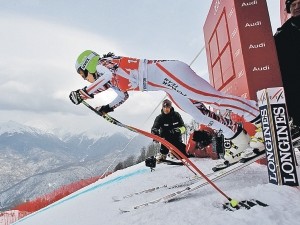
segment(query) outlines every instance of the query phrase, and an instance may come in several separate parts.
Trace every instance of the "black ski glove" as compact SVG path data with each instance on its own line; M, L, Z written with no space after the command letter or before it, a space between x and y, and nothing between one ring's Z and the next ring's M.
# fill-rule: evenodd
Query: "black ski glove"
M94 95L92 94L88 94L86 90L86 86L85 88L76 90L77 91L72 91L69 95L69 97L73 104L77 105L81 103L83 100L88 99L94 98Z
M108 54L103 54L102 58L106 58L115 56L115 54L111 52L106 53Z
M96 110L102 113L102 114L105 113L111 112L115 110L109 106L109 104L99 107L96 107Z
M178 128L174 128L169 131L171 135L172 134L181 134L181 130Z
M155 128L152 128L151 131L151 133L159 136L159 129Z
M160 133L158 129L156 128L152 128L151 131L151 133L155 135L160 136ZM153 139L154 144L155 143L159 143L157 140Z
M73 104L77 105L81 103L83 100L81 97L80 92L80 90L75 90L77 91L72 91L69 96L69 97Z

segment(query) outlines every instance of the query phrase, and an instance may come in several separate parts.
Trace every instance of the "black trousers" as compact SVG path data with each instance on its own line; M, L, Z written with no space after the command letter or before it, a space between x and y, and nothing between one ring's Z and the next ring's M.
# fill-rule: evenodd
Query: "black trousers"
M186 156L188 156L186 152L186 146L183 142L177 141L171 140L173 141L168 141L181 151L181 153L182 153ZM165 154L165 155L169 153L169 149L163 145L161 145L160 152L160 153Z
M295 99L295 97L299 92L299 91L297 92L289 90L287 91L286 92L286 99L288 111L289 117L292 117L293 119L293 124L299 126L300 126L300 100Z

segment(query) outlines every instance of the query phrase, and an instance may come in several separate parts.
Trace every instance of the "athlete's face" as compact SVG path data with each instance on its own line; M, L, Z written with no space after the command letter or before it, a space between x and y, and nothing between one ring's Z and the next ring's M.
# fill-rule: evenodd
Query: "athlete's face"
M300 16L300 0L294 0L296 1L292 2L290 6L291 16L296 17Z
M89 73L86 69L86 71L84 71L81 69L79 69L78 73L80 74L83 79L89 81L91 83L93 83L95 80L93 74Z

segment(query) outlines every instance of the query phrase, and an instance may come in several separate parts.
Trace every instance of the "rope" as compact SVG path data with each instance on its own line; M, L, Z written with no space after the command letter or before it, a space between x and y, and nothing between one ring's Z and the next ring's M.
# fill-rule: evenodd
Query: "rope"
M204 45L199 52L192 61L189 65L190 66L194 63L197 58L198 58L205 48L205 45Z
M108 166L101 176L103 178L104 175L106 177L107 172L109 172L109 170L120 156L122 152L123 153L127 147L132 141L136 136L133 136L125 146L117 155L111 162L109 166Z

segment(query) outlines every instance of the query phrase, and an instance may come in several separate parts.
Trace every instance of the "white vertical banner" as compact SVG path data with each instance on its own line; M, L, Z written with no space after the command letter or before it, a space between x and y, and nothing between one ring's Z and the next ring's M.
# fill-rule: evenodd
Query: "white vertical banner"
M269 178L269 182L275 184L280 185L299 186L296 168L296 163L289 125L289 119L286 104L284 91L283 87L275 87L261 90L257 92L258 103L261 116L262 127L265 143L268 170Z

